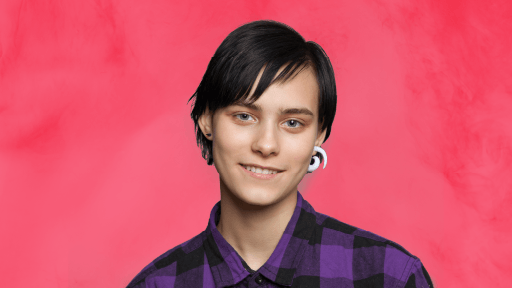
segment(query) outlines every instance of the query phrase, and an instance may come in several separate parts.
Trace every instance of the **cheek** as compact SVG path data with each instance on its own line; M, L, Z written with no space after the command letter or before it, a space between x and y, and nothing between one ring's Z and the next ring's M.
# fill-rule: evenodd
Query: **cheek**
M301 166L305 165L309 165L311 160L311 157L309 152L305 153L304 153L299 156L295 156L294 159L295 162L300 163Z
M298 153L294 153L294 157L293 158L295 162L303 162L307 159L309 158L309 154L307 155L306 155L307 154L303 152L299 154Z
M311 160L311 154L313 150L313 146L309 147L308 145L298 145L294 147L289 147L288 149L284 149L293 161L294 162L300 165L309 165L309 164Z
M225 125L221 126L219 125L215 132L215 137L213 142L213 146L214 154L224 158L234 156L243 152L244 148L249 144L248 137L236 129L236 127L232 127L229 125Z

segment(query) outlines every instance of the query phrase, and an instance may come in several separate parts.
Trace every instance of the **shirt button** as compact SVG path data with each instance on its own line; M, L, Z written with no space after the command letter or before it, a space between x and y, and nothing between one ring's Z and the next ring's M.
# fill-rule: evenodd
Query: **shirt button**
M261 284L263 280L259 274L255 279L255 282L259 284Z

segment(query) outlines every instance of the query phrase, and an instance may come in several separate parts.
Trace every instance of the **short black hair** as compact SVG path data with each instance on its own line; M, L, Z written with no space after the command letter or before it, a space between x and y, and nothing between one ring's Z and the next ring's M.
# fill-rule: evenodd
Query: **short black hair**
M310 41L306 42L302 36L289 26L275 21L263 20L248 23L241 26L230 33L220 45L209 63L206 71L196 91L189 100L195 99L190 116L194 122L197 142L202 151L202 156L210 166L213 162L212 153L212 142L203 135L198 123L199 118L207 109L213 114L217 109L221 109L240 102L254 103L272 83L284 82L305 68L312 67L315 72L319 87L319 124L321 124L321 131L327 130L324 142L329 137L336 110L337 95L333 68L324 50L317 43ZM251 99L247 99L258 75L264 67L263 73ZM281 67L285 68L276 78L275 76Z

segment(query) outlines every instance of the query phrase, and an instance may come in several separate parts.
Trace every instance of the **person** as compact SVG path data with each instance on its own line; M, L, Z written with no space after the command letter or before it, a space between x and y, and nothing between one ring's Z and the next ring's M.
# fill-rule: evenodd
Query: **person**
M159 256L142 270L129 284L128 288L172 287L433 287L431 279L421 261L398 244L315 211L298 190L298 185L306 173L314 172L322 161L325 169L327 162L326 152L320 147L329 137L336 110L336 87L333 69L325 52L318 44L308 41L287 25L273 21L256 21L241 26L230 33L217 49L195 93L189 100L195 99L191 115L195 125L197 142L208 165L213 164L219 174L221 199L213 208L205 231Z

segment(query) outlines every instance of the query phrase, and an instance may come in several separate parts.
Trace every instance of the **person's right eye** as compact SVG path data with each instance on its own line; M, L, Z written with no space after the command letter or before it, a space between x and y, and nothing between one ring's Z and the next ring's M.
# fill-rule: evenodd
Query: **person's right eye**
M243 121L247 121L251 119L248 118L252 118L252 116L248 114L244 113L240 113L242 114L238 114L234 116Z

